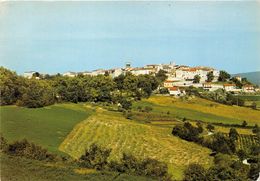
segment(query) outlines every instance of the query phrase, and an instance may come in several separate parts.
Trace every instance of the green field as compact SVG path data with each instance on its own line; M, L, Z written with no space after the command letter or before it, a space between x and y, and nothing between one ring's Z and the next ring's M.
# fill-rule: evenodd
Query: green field
M120 174L112 172L101 172L90 169L85 169L79 168L75 165L72 165L68 163L50 163L33 160L18 157L14 157L4 154L0 154L1 164L1 180L6 181L26 181L30 180L35 181L45 181L49 180L54 181L81 181L85 180L96 181L106 180L123 181L152 181L152 179L145 177L128 175L124 174Z
M56 153L59 152L58 148L61 143L70 132L76 124L85 119L94 112L89 108L83 107L83 104L58 104L56 105L50 106L42 108L33 109L17 107L18 106L6 106L0 107L1 119L1 132L5 138L7 138L9 142L25 138L48 149L48 150Z
M256 110L253 110L249 108L234 106L229 106L221 104L207 100L195 97L188 100L184 100L172 97L166 96L153 96L148 99L144 100L134 103L133 107L135 111L135 118L139 120L153 121L170 120L177 121L175 120L180 120L184 118L192 120L200 120L206 122L210 122L230 124L241 124L245 119L249 125L260 124L260 111ZM154 108L149 114L143 113L138 112L137 108L141 106L142 107L148 106Z
M181 178L183 169L190 163L199 163L207 167L212 164L212 159L209 155L211 151L196 144L182 140L182 139L172 136L171 132L172 128L162 128L160 127L142 124L124 118L121 113L113 112L98 108L97 109L97 113L77 125L60 146L60 150L76 158L80 157L92 143L96 143L102 146L112 149L110 160L119 160L123 152L132 154L137 157L142 158L150 157L166 163L169 165L170 171L174 176L174 177L179 179Z

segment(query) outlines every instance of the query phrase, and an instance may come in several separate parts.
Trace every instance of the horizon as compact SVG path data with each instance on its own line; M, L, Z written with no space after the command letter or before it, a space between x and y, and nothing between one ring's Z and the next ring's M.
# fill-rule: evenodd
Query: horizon
M89 71L101 68L106 69L124 66L129 60L134 68L150 64L168 63L172 61L179 65L198 66L208 66L220 70L225 70L232 74L260 71L260 23L256 20L260 15L260 2L241 2L180 2L176 2L1 2L0 13L0 65L21 74L27 71L36 71L50 74L71 71L76 72Z

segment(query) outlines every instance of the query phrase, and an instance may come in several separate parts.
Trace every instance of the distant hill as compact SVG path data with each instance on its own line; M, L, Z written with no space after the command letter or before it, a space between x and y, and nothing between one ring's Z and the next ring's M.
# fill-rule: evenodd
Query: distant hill
M238 75L242 77L246 77L249 81L255 84L260 85L260 71L254 71L256 72L241 73L236 74L232 74L232 76L238 76Z

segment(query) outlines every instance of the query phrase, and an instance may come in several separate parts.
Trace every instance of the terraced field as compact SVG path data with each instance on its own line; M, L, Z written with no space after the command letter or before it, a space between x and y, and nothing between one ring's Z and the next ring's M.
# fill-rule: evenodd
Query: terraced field
M150 114L150 120L157 119L171 119L173 120L177 118L181 119L185 117L185 118L193 120L201 120L207 122L214 122L230 124L241 124L245 119L249 125L260 124L260 111L256 110L253 110L249 108L234 106L229 106L221 104L207 100L196 97L188 100L184 100L172 97L160 96L153 96L148 99L144 100L134 103L134 108L136 111L139 106L143 107L148 106L153 108Z
M201 164L207 167L212 164L212 158L208 156L211 151L193 143L187 142L171 135L171 128L164 128L137 123L133 121L124 118L121 113L113 112L98 108L96 113L80 123L79 123L67 137L60 146L59 149L75 158L80 157L91 144L95 143L108 148L112 148L110 160L119 160L121 157L123 152L132 154L140 158L150 157L168 163L172 174L179 179L181 177L181 173L185 166L192 162Z

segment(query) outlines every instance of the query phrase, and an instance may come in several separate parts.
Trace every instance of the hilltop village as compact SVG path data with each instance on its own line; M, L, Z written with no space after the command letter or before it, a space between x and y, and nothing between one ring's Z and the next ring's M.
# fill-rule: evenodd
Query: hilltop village
M220 73L228 74L224 71L217 70L211 67L201 66L192 67L184 65L177 65L171 61L169 64L154 64L146 65L142 67L131 67L131 63L127 62L124 68L103 69L99 69L91 71L79 72L73 72L69 71L62 74L64 76L71 77L75 77L79 75L87 75L91 76L106 75L110 76L113 78L117 77L122 74L130 73L137 76L140 75L155 75L162 71L168 78L162 83L161 87L168 89L170 95L180 96L181 95L185 95L185 87L190 87L201 88L208 91L214 91L218 89L222 89L228 92L237 93L242 93L240 92L248 93L252 93L257 92L260 90L249 82L246 84L238 85L234 82L242 82L244 78L237 76L231 78L229 74L226 80L220 80ZM37 80L38 79L47 75L45 74L41 74L35 71L31 71L29 72L25 72L23 76L30 79L34 76ZM228 81L232 79L234 81Z

